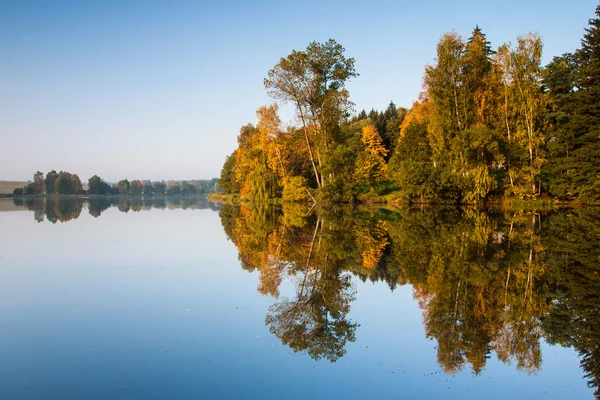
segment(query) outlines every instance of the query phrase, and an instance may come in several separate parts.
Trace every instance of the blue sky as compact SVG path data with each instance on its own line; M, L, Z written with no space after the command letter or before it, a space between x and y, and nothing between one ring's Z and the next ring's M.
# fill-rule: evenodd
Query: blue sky
M256 120L255 109L271 102L263 87L263 79L276 62L295 49L302 50L312 41L323 42L332 37L345 47L347 56L355 58L358 77L347 86L357 109L384 109L390 101L409 108L420 92L424 66L434 61L436 44L442 34L453 29L467 38L477 23L495 47L533 30L544 39L544 61L578 47L589 18L593 17L598 0L422 1L286 1L230 1L214 2L186 1L49 1L5 0L0 3L0 180L28 180L36 170L67 170L78 174L83 181L96 174L110 181L121 179L189 179L217 177L225 157L234 150L239 127ZM291 123L294 114L284 106L281 119Z

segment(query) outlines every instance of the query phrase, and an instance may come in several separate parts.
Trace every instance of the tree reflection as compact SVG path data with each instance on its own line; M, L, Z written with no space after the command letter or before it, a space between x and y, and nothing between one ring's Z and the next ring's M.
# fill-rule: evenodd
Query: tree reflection
M239 257L244 269L260 272L258 291L277 300L270 308L265 320L271 332L294 351L305 351L314 359L325 358L333 363L345 354L345 343L354 341L357 324L347 318L355 294L350 275L337 263L338 257L328 251L334 247L329 242L334 236L329 233L324 219L308 220L301 216L306 216L306 210L299 206L287 205L283 211L262 205L251 207L224 206L221 215L225 231L240 251ZM293 296L280 298L279 288L284 278L291 280L295 287Z
M217 212L221 206L210 202L204 197L178 197L173 199L163 196L155 197L127 196L112 197L102 196L93 196L85 199L79 196L46 196L44 197L14 198L13 202L15 206L24 208L34 212L34 219L38 222L48 221L52 223L65 222L76 219L80 216L83 207L87 205L90 215L96 218L109 208L115 207L120 211L125 213L131 211L138 212L143 210L158 209L166 209L168 204L169 209L210 209Z
M88 204L89 214L96 218L100 216L104 211L110 208L113 204L110 198L103 197L94 197L90 198Z
M587 208L580 210L554 214L541 230L541 236L546 248L543 259L547 267L547 295L551 304L549 312L542 320L542 326L546 334L547 342L572 347L578 352L581 358L581 366L590 387L596 388L595 395L600 399L600 328L600 211L596 208Z
M226 233L237 247L242 268L259 273L258 292L272 297L277 301L268 310L266 323L273 334L295 351L305 351L313 358L335 361L344 355L346 344L355 340L357 324L348 315L355 293L351 278L385 282L392 290L398 285L411 284L415 298L422 309L426 336L437 342L438 363L447 373L456 373L469 366L476 375L480 373L493 353L501 360L527 373L536 373L542 366L541 340L573 347L582 355L582 367L591 386L598 387L600 379L600 320L598 316L600 285L600 224L599 211L592 209L564 212L508 211L484 211L476 209L386 210L339 208L318 211L287 204L280 209L266 206L224 206L219 213ZM294 296L279 298L283 281L294 283Z

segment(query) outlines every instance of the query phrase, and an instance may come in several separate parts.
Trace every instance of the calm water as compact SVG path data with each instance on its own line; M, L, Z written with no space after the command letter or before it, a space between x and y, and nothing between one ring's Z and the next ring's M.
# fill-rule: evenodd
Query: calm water
M144 201L140 199L40 200L26 202L0 201L0 399L95 399L273 398L418 399L435 398L592 399L600 378L600 275L600 209L552 212L513 211L488 212L466 209L387 210L336 208L318 211L299 207L269 208L221 207L200 199Z

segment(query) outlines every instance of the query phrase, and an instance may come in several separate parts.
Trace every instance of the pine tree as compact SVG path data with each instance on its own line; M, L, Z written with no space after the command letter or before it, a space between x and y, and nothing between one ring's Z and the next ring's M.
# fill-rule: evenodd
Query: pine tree
M551 105L549 114L549 118L552 128L548 144L548 148L551 158L545 173L551 195L564 199L575 200L591 204L600 203L600 33L600 5L596 9L596 18L591 20L582 41L582 46L574 55L566 54L553 60L546 69L545 84Z
M600 203L600 6L596 7L596 18L590 20L589 25L582 41L582 47L578 54L580 65L578 90L575 97L576 101L578 118L574 119L573 133L577 138L572 154L576 161L574 181L578 186L580 200L591 203Z

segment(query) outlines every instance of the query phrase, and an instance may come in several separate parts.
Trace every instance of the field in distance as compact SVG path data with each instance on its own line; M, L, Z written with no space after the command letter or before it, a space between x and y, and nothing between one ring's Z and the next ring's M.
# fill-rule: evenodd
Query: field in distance
M12 194L12 193L14 189L26 186L29 182L19 181L0 181L0 194Z

